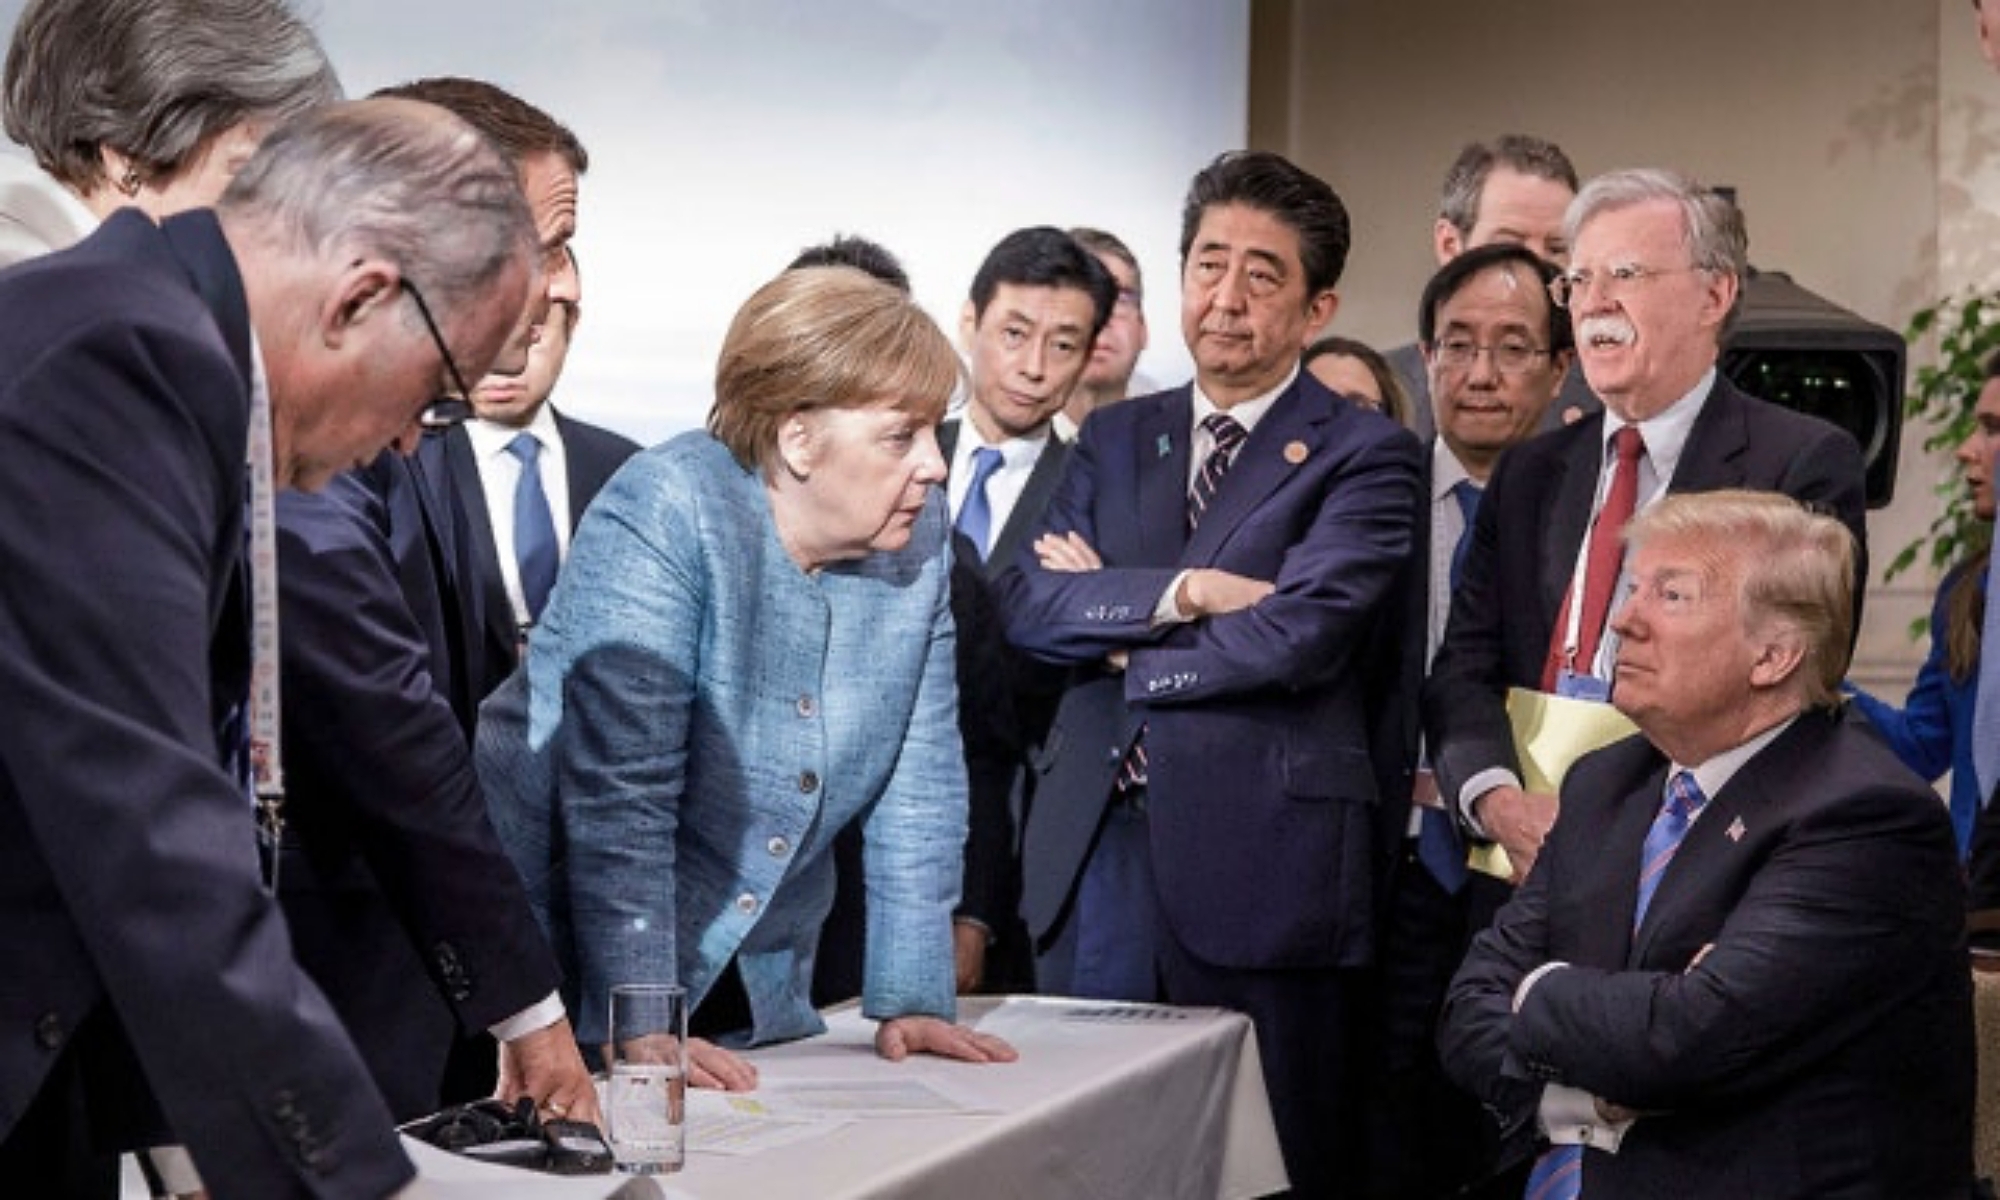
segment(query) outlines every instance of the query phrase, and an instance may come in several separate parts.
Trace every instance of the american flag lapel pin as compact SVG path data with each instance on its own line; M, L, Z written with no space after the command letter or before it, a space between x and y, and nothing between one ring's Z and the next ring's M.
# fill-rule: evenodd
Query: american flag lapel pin
M1748 830L1739 816L1732 821L1725 831L1727 836L1734 842L1740 842Z
M1156 444L1158 458L1167 458L1171 452L1171 436L1163 433L1158 436Z

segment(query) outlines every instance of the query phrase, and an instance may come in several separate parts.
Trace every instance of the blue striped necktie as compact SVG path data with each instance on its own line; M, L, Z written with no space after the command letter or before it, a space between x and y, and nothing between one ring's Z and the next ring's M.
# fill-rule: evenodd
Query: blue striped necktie
M530 622L538 621L556 580L559 566L559 549L551 510L541 479L538 463L541 445L532 433L522 432L511 440L505 449L521 463L514 496L514 548L523 595Z

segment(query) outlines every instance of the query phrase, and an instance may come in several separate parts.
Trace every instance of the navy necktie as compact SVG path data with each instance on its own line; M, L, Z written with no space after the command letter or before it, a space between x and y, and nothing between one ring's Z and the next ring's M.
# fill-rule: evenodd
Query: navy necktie
M511 440L506 448L521 464L514 496L514 547L523 595L531 622L538 620L556 580L559 564L558 542L552 515L537 464L542 446L532 433L522 432Z
M1188 528L1192 533L1219 489L1221 483L1231 467L1237 450L1249 435L1242 425L1226 413L1216 412L1203 419L1202 425L1214 439L1214 447L1204 460L1189 492L1188 505Z
M986 490L989 479L1005 461L999 450L981 446L972 452L973 473L962 501L956 526L977 548L982 559L988 556L990 549L992 511Z
M1459 507L1463 518L1463 525L1451 556L1449 568L1449 581L1452 591L1456 591L1461 581L1464 561L1468 551L1477 511L1483 494L1483 487L1468 477L1454 485L1451 492Z

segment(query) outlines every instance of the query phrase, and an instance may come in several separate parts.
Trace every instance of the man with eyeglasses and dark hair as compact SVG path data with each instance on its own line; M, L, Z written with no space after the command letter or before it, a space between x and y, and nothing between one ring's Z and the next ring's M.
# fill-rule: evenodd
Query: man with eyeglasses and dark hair
M1587 184L1564 220L1572 257L1549 291L1569 312L1582 371L1606 411L1517 446L1501 458L1480 504L1444 636L1424 690L1424 729L1439 791L1474 837L1497 841L1511 859L1515 880L1527 875L1557 812L1555 795L1525 792L1505 705L1507 689L1522 688L1599 701L1608 699L1619 640L1606 634L1623 557L1617 534L1626 518L1668 494L1744 488L1782 492L1836 514L1865 548L1863 464L1855 439L1831 424L1749 397L1717 372L1719 344L1746 269L1746 237L1740 213L1724 198L1675 171L1640 169L1609 173Z
M1422 582L1413 588L1402 641L1406 687L1397 694L1406 721L1416 722L1421 677L1440 643L1484 488L1503 452L1532 436L1561 388L1573 356L1569 321L1547 290L1558 269L1525 246L1496 241L1451 259L1428 281L1417 320L1438 433L1427 454L1428 542L1416 565ZM1488 877L1470 877L1456 814L1442 802L1428 764L1420 760L1414 772L1413 803L1403 847L1393 870L1381 962L1385 1026L1378 1041L1381 1077L1371 1109L1371 1197L1441 1196L1478 1178L1497 1153L1497 1142L1477 1103L1450 1083L1437 1059L1433 1036L1446 988L1472 937L1469 912L1491 913L1509 889ZM1480 888L1494 888L1498 896L1474 903Z
M513 664L512 637L499 651L505 663L488 670L484 590L471 566L477 534L447 474L443 433L471 416L487 379L521 376L553 302L573 303L577 282L566 246L575 226L575 174L562 152L517 156L488 126L524 105L487 84L455 79L425 81L383 94L452 111L507 157L534 219L537 267L531 297L486 378L462 372L442 338L437 340L439 396L423 415L427 432L334 481L323 495L284 497L279 506L286 751L292 813L279 887L300 961L345 1020L395 1116L404 1121L494 1089L496 1057L502 1094L531 1096L550 1118L594 1119L598 1105L558 992L558 970L512 865L493 834L468 747L489 672L502 676ZM451 321L437 298L405 285L410 303L434 335ZM484 1061L447 1072L460 1039L489 1033L501 1042L471 1051Z

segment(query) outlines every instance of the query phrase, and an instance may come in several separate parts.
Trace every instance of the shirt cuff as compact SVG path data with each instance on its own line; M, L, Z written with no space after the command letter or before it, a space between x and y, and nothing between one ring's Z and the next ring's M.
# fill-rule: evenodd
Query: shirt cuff
M1550 1083L1544 1087L1538 1115L1542 1130L1552 1144L1586 1146L1611 1154L1617 1153L1625 1135L1637 1118L1609 1122L1599 1114L1596 1097L1584 1090Z
M1512 1002L1512 1011L1518 1014L1534 985L1547 975L1556 970L1566 968L1569 964L1563 961L1551 961L1537 968L1526 976L1516 988Z
M498 1042L505 1043L542 1030L565 1018L566 1010L557 992L553 992L538 1003L490 1027L489 1032Z
M1177 572L1157 602L1151 618L1151 625L1156 628L1163 626L1188 623L1194 618L1180 609L1177 601L1181 586L1190 573L1191 569Z
M1459 810L1468 830L1477 838L1489 841L1493 840L1474 814L1474 801L1489 791L1502 786L1509 786L1519 789L1522 785L1518 775L1505 767L1492 767L1476 773L1461 788L1458 799Z

